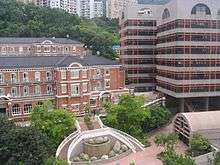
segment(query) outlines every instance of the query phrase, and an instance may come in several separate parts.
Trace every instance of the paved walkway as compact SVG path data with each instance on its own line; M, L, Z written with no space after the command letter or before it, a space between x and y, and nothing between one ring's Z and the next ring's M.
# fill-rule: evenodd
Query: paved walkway
M84 121L84 118L79 118L78 122L79 120L79 126L80 124L81 131L85 131L89 130L86 125ZM91 116L91 121L94 127L94 129L100 129L101 128L98 122L92 117Z

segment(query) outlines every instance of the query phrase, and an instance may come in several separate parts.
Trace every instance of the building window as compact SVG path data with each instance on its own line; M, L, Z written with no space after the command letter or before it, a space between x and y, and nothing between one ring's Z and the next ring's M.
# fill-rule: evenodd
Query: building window
M75 84L71 84L71 95L73 96L81 94L80 93L80 86Z
M80 104L73 104L71 105L72 109L72 110L77 111L81 110L80 109Z
M29 81L28 77L28 73L26 72L24 72L23 75L23 82L28 82Z
M0 88L0 96L4 96L4 88Z
M35 94L37 95L41 94L41 86L40 85L36 85L35 88Z
M67 79L67 75L66 70L62 70L61 73L61 79L63 80Z
M96 106L96 99L90 99L90 106Z
M0 83L4 83L4 77L3 73L0 73Z
M67 92L67 84L61 84L61 92L62 94L66 94Z
M40 82L40 72L35 72L35 82Z
M21 107L17 104L16 104L12 106L12 116L20 115L21 113Z
M170 13L168 9L166 8L163 13L162 15L162 19L166 19L170 17Z
M105 80L105 86L106 88L110 88L110 80Z
M16 73L12 73L11 76L11 81L12 83L16 83L17 81L17 77Z
M71 78L74 79L78 79L79 77L79 70L72 70L71 73Z
M28 96L29 94L29 87L28 86L24 86L23 89L23 94L24 96Z
M88 83L83 83L83 92L87 92L88 90Z
M106 70L105 73L106 75L110 75L110 71L108 70Z
M11 91L11 95L12 97L16 97L17 95L17 88L16 87L12 87Z
M196 15L199 14L199 15L203 14L207 15L211 15L211 12L208 6L204 4L200 3L196 5L195 5L192 10L191 13L192 15Z
M46 79L47 81L51 81L52 79L52 73L50 72L46 72Z
M87 78L87 70L82 70L82 78Z
M52 85L47 85L47 94L52 94L53 93L52 89Z
M24 114L30 114L32 110L32 105L30 104L25 104L24 107Z

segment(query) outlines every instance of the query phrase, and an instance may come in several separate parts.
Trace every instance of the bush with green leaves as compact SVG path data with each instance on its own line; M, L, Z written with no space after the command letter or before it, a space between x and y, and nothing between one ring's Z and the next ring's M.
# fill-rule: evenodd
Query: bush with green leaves
M220 152L217 152L215 156L213 165L220 165Z
M171 117L171 113L167 110L168 109L160 105L154 105L156 106L151 106L149 107L150 113L150 117L146 120L145 121L143 124L143 130L146 132L148 132L157 128L159 128L167 124L168 123L169 123Z
M193 159L191 157L187 156L179 155L174 151L170 151L163 153L163 154L161 158L164 165L195 165L195 163Z
M165 151L165 152L174 151L175 146L178 142L179 138L177 134L173 133L169 133L171 134L161 134L156 136L154 142L159 146L160 146L164 147Z
M203 135L196 134L194 135L193 136L189 143L190 146L189 151L192 156L197 156L202 155L206 153L211 152L212 150L211 144L209 143L208 139L202 136Z
M47 102L46 101L43 105L34 107L31 117L31 125L36 128L38 129L47 135L55 145L56 146L57 146L61 143L63 139L75 130L75 123L76 119L74 115L66 110L62 109L51 109L51 104Z

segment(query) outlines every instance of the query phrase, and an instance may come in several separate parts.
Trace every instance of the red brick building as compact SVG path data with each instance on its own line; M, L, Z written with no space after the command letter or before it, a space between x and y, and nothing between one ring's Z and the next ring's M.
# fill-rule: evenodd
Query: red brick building
M46 56L66 55L64 54L73 55L84 55L88 52L87 51L83 46L85 46L83 44L77 41L66 38L26 38L6 37L0 37L0 56L39 56L43 55Z
M128 92L124 85L125 74L124 69L116 62L100 57L90 55L82 57L78 56L71 56L64 55L60 56L10 56L0 57L0 112L6 114L11 119L18 119L16 120L24 119L30 115L32 107L33 107L37 104L42 104L43 101L48 100L52 100L55 104L57 108L63 108L80 115L84 114L84 109L87 105L92 108L99 109L102 101L107 99L111 99L111 101L116 101L121 94Z

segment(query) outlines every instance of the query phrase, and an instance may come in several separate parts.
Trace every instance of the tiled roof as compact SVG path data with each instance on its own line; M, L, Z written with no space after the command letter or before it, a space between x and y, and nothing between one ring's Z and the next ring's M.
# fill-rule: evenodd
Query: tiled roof
M80 58L79 56L72 56L65 55L61 56L10 56L0 57L0 69L7 69L24 68L28 68L32 67L36 68L43 67L66 67L75 62L78 63L79 63L84 66L106 65L116 65L119 63L118 62L104 58L105 57L100 57L92 55L85 56L84 58Z
M157 5L162 5L167 3L171 0L138 0L138 4L144 4Z
M46 37L38 38L32 38L16 37L0 37L0 44L24 44L37 43L41 43L45 41L46 40L53 41L51 42L62 44L82 44L78 41L76 41L71 39L65 38L44 38Z

